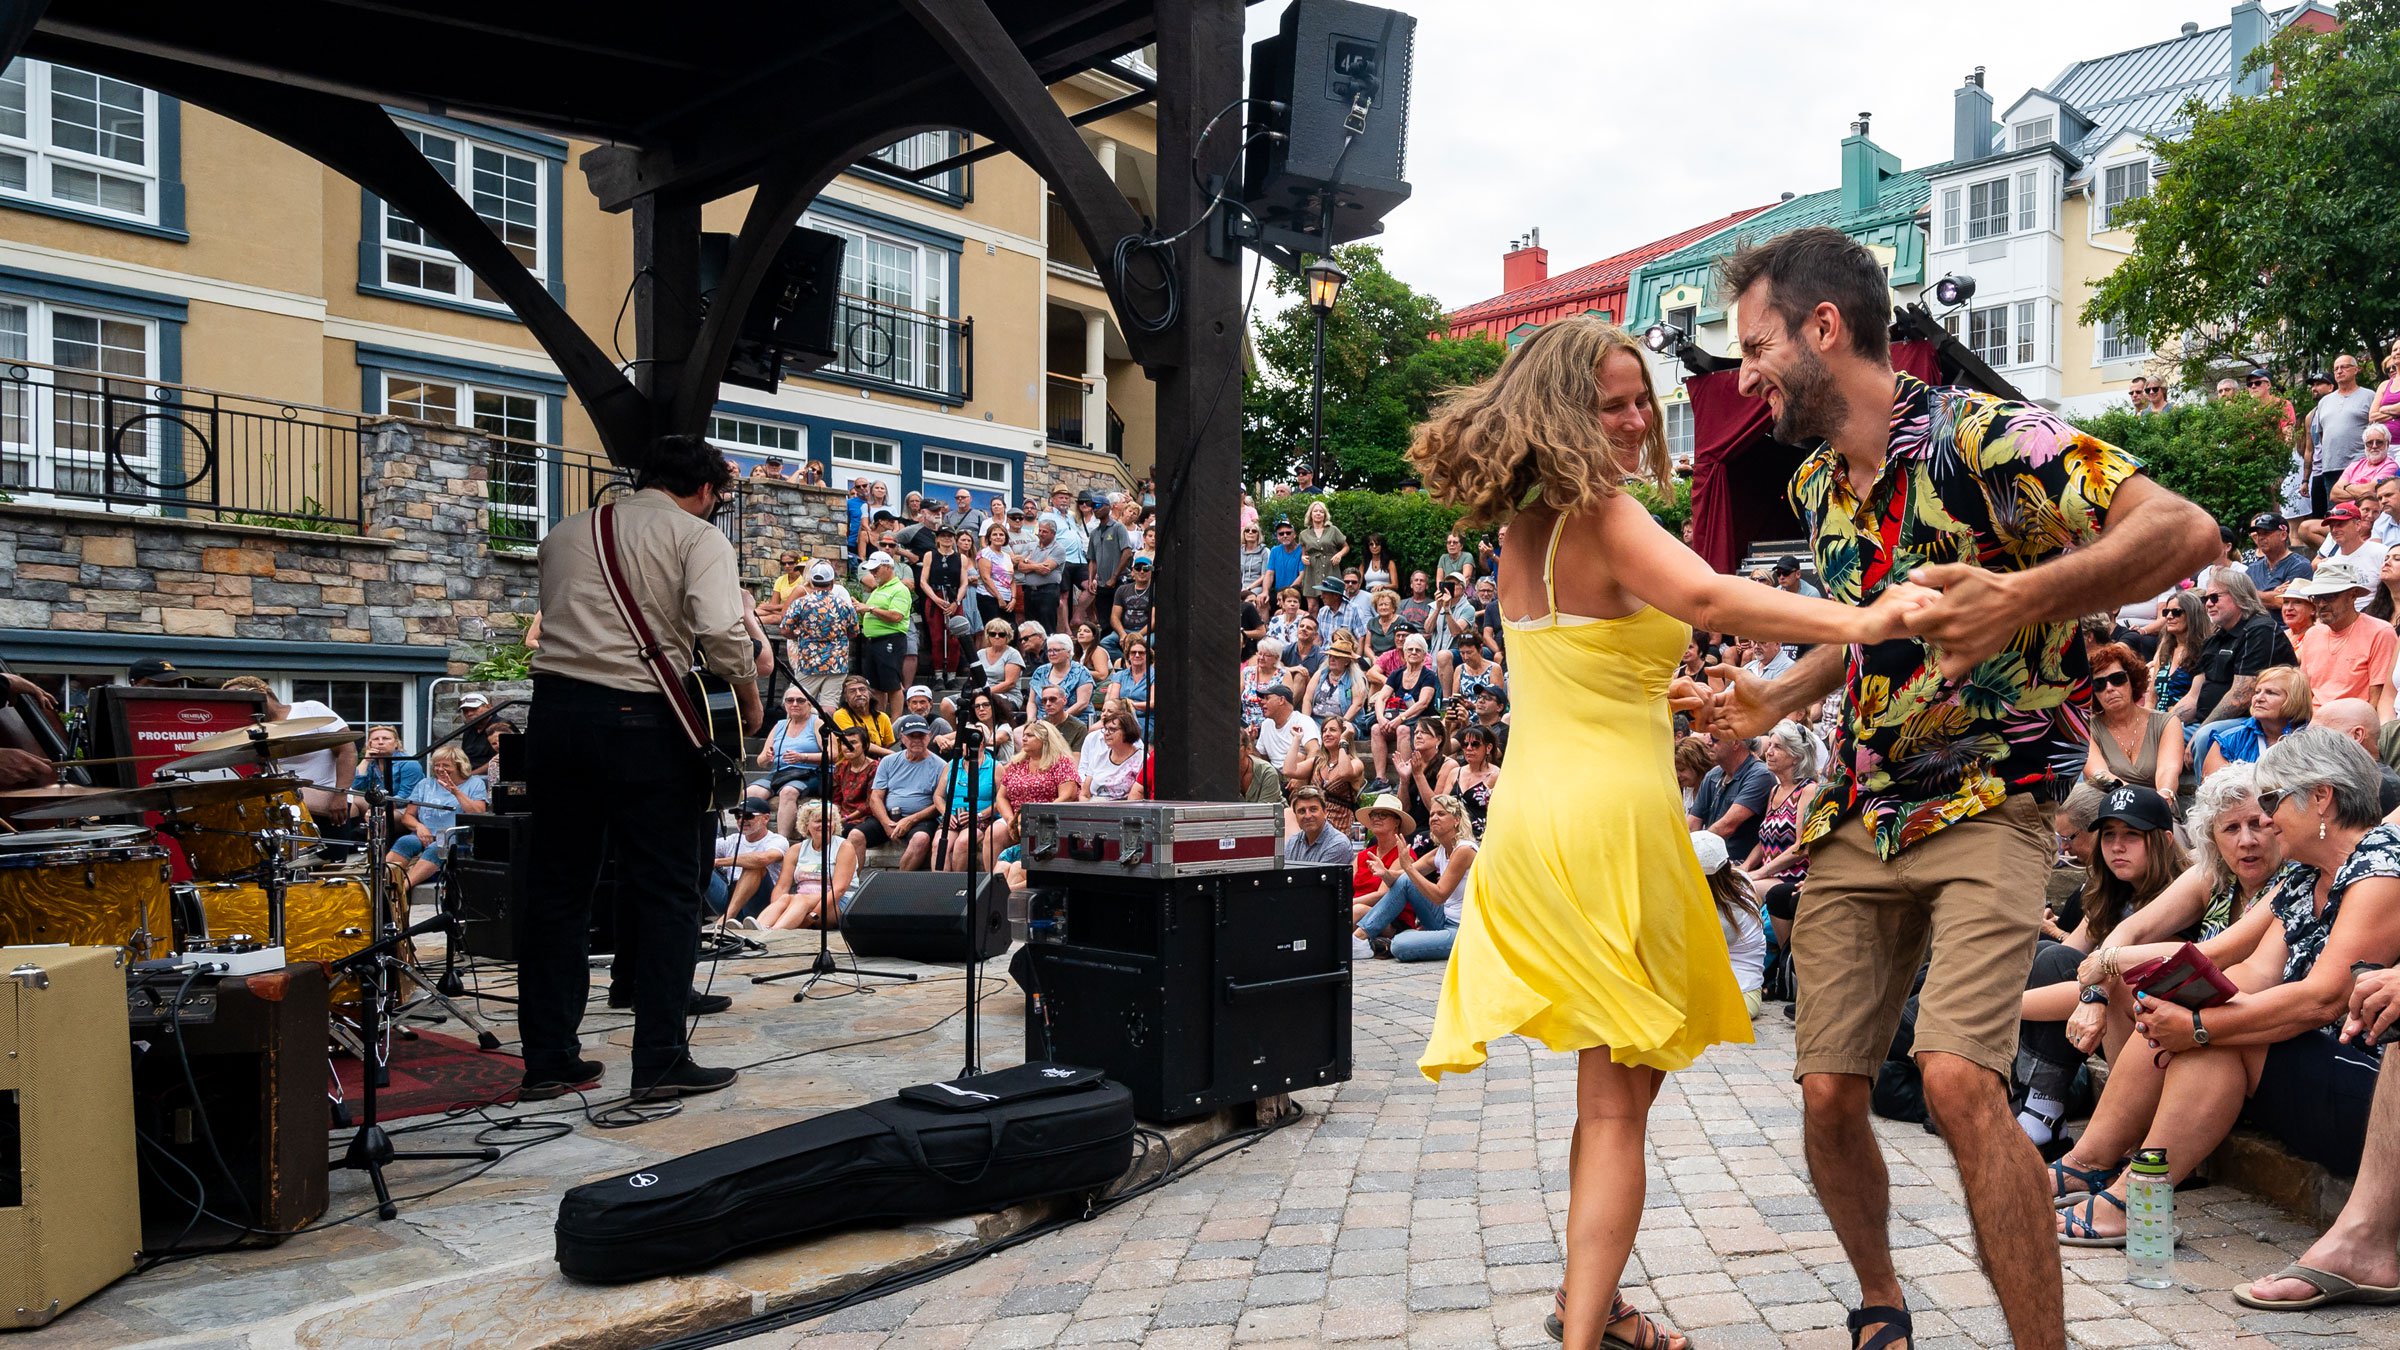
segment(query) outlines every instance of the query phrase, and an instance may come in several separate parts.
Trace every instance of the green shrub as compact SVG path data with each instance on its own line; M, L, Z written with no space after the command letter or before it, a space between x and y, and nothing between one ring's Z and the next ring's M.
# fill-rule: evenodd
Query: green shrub
M1304 526L1310 502L1325 500L1333 523L1343 531L1351 546L1345 566L1363 561L1367 536L1382 532L1401 575L1395 580L1405 589L1406 573L1417 568L1430 571L1462 512L1434 501L1420 492L1392 493L1342 491L1323 495L1265 499L1260 512L1270 538L1275 517L1287 514L1296 527ZM1471 554L1484 531L1460 531L1467 551Z
M1672 481L1668 490L1663 493L1645 482L1637 481L1628 485L1627 491L1653 515L1665 529L1679 537L1691 514L1691 480L1679 476Z
M2278 508L2281 482L2292 464L2292 448L2281 429L2279 408L2247 397L2174 405L2162 413L2141 416L2121 407L2074 423L2080 429L2135 456L2158 483L2196 503L2220 522L2237 524L2258 511Z

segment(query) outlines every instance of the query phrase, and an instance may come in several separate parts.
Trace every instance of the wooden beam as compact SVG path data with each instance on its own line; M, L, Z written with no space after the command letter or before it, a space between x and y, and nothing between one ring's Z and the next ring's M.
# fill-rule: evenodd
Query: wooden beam
M48 0L15 0L14 4L0 10L0 70L4 70L23 50L36 25L47 8Z
M399 208L488 284L542 345L594 420L608 454L622 462L640 453L650 437L649 405L539 279L532 275L378 105L122 49L97 48L65 58L176 96L237 121L314 158ZM45 33L45 44L56 47L60 40Z
M1116 183L1108 176L985 0L900 0L901 5L922 24L987 104L1006 134L999 136L1046 180L1097 266L1101 281L1119 318L1134 312L1123 273L1110 262L1118 241L1143 232L1143 225ZM1147 366L1167 359L1162 338L1128 323L1121 326L1134 359ZM1184 152L1168 153L1162 125L1160 162L1183 163ZM1163 205L1169 220L1189 218ZM1162 171L1161 180L1186 176Z
M653 386L654 394L664 393L659 423L666 434L695 434L703 430L739 334L741 321L763 285L783 245L798 224L799 215L856 154L856 148L847 148L820 163L794 164L771 173L756 189L704 318L695 326L686 345L687 355L673 384ZM698 293L696 280L691 299L696 312Z
M1183 290L1183 319L1164 335L1165 358L1152 374L1157 386L1156 459L1159 488L1158 613L1165 617L1159 642L1156 744L1159 796L1187 800L1235 800L1242 729L1237 683L1240 655L1237 623L1242 323L1239 262L1210 257L1203 229L1177 243ZM1159 68L1158 185L1161 212L1174 223L1194 218L1206 207L1206 195L1184 170L1206 118L1241 95L1243 12L1242 0L1158 0Z

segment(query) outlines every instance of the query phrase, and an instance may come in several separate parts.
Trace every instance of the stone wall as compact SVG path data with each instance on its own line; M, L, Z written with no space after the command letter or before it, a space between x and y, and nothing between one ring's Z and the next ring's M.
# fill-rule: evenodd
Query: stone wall
M731 529L745 582L755 587L770 582L781 570L779 559L788 550L807 558L842 558L847 534L846 491L769 479L743 479L738 507L731 509Z

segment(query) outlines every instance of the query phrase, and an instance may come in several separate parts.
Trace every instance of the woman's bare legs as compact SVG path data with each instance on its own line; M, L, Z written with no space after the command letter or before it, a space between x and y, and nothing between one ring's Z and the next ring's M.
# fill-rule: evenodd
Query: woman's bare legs
M2234 1124L2264 1062L2265 1046L2228 1046L2197 1049L2175 1055L2160 1076L2163 1089L2140 1146L2166 1149L2171 1181L2181 1182L2223 1141ZM2125 1232L2126 1213L2116 1205L2101 1201L2091 1206L2090 1223L2095 1233L2112 1236ZM2123 1174L2108 1188L2118 1201L2124 1201L2129 1177ZM2080 1203L2069 1212L2081 1223L2084 1209ZM2063 1233L2067 1218L2058 1221Z
M801 797L800 789L796 783L781 788L776 797L776 832L787 841L793 839Z
M1565 1343L1572 1350L1598 1350L1639 1225L1645 1199L1644 1148L1648 1114L1665 1077L1659 1070L1616 1064L1606 1046L1580 1052L1578 1063L1577 1120L1570 1148L1570 1195L1567 1233ZM1669 1347L1680 1347L1681 1339L1670 1337Z

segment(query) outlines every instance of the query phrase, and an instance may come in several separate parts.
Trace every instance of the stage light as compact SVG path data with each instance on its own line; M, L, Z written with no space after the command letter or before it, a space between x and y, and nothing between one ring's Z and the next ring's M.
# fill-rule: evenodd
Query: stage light
M1689 336L1677 326L1660 321L1646 329L1642 338L1643 345L1655 354L1667 355L1689 342Z
M1977 284L1974 277L1952 274L1943 276L1933 288L1936 301L1946 307L1956 307L1971 299L1976 294Z

